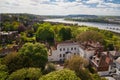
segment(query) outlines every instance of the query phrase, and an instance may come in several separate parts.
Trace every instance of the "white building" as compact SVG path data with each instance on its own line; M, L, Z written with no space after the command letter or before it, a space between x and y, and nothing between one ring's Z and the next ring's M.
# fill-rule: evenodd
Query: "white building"
M64 43L60 43L58 44L57 45L54 51L53 48L50 53L52 53L48 56L48 60L51 61L64 61L65 59L69 59L70 57L74 55L78 55L84 57L85 55L83 54L85 54L83 49L82 49L78 43L74 42L68 42Z

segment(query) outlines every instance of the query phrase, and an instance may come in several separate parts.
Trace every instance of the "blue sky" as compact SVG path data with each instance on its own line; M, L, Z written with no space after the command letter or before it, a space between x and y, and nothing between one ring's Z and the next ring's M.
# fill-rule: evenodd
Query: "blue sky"
M78 14L82 14L99 15L119 15L120 17L120 0L0 0L0 13L27 13L43 15L61 15Z

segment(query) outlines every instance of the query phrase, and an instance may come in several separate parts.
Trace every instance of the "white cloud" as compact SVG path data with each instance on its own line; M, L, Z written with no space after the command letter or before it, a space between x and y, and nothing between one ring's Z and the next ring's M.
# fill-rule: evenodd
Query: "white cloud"
M69 2L66 0L57 0L54 2L50 2L50 0L1 0L0 3L0 13L11 13L9 12L14 13L12 12L17 13L15 12L20 13L30 13L34 14L47 15L61 15L76 14L93 14L98 15L96 14L101 15L120 15L119 12L120 14L120 9L117 8L120 8L120 4L110 3L105 3L104 0L89 0L89 3L88 1L85 3L93 4L91 3L96 3L98 4L97 7L94 7L90 8L87 4L86 6L83 2L82 4L82 0L77 0L73 2Z
M92 4L97 3L101 3L105 1L103 0L88 0L86 3Z
M114 8L120 8L120 4L110 3L104 3L106 6Z

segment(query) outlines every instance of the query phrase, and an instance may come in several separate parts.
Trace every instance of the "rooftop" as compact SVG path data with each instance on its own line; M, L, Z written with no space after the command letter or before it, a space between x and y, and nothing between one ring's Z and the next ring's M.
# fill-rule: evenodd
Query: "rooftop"
M59 43L57 43L57 46L69 46L74 45L78 45L80 44L76 42L71 40L69 40Z
M61 43L57 45L60 46L65 46L76 45L80 45L78 43L74 42L72 43Z
M18 31L12 31L6 32L2 31L1 33L0 31L0 35L10 35L17 32Z
M117 61L120 65L120 58L119 56L116 60L116 63Z

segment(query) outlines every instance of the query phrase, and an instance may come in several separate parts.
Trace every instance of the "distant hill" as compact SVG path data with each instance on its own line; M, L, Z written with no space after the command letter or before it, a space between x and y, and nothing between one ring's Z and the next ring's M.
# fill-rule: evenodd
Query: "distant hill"
M80 17L93 18L97 18L99 16L93 15L89 15L81 14L73 15L75 14L71 15L67 15L66 17Z

